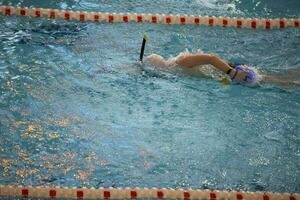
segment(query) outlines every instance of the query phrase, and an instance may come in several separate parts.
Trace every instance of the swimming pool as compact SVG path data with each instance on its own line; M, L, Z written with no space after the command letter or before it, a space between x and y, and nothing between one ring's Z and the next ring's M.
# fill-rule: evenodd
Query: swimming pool
M165 57L174 56L186 49L194 53L199 50L217 54L234 62L248 63L269 74L286 74L288 69L299 69L300 61L299 53L300 39L299 29L274 30L270 31L241 29L242 30L191 26L171 26L148 24L101 24L42 20L0 16L0 63L0 154L1 158L0 173L0 184L47 185L102 187L173 187L285 192L300 192L299 128L300 106L300 92L298 88L286 88L270 85L251 87L238 85L226 86L213 80L186 75L178 72L163 72L153 69L142 70L137 63L142 34L146 32L150 35L145 54L157 53ZM290 5L284 2L271 3L267 1L252 2L232 1L160 1L160 6L152 1L91 1L66 1L58 3L22 1L4 1L0 3L14 5L114 12L141 12L201 14L233 16L298 17L299 2L293 1Z

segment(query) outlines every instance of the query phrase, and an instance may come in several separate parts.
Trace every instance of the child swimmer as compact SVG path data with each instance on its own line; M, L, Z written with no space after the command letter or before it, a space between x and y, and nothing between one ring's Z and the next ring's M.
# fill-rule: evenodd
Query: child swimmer
M291 70L288 76L274 76L262 74L258 72L255 68L245 65L239 65L231 64L227 62L219 57L213 54L207 54L199 53L193 54L186 52L184 52L173 58L166 60L161 56L156 54L152 54L145 59L144 63L153 67L164 68L169 68L180 67L184 69L193 69L194 74L199 74L209 76L215 79L220 80L225 84L249 84L268 83L291 87L300 87L300 83L290 80L293 78L300 78L300 70ZM146 42L148 38L147 34L144 34L143 42L140 53L140 62L143 62L144 51ZM225 73L227 76L223 77Z
M294 71L292 76L273 76L262 74L252 67L245 65L237 65L231 64L227 62L219 57L213 54L208 54L198 53L194 54L186 52L180 54L174 58L166 60L161 56L156 54L153 54L145 58L144 63L151 66L161 68L180 67L184 69L193 69L193 73L204 75L221 80L225 84L249 84L268 83L291 87L300 87L300 83L295 82L290 80L292 78L296 78L300 76L300 71ZM220 78L215 77L220 77L220 72L226 75L226 77Z

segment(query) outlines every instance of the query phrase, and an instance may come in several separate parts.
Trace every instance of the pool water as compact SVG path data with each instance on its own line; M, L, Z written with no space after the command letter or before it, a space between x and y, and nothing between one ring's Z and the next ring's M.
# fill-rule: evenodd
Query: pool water
M202 51L216 54L233 62L246 63L265 73L273 75L287 75L290 70L300 70L300 29L270 30L258 30L188 26L171 26L148 24L116 24L68 22L0 16L0 184L49 185L99 187L173 187L285 192L300 192L300 88L289 88L272 85L264 85L252 87L237 85L226 86L214 80L172 71L162 71L148 67L141 68L137 63L143 33L147 32L150 38L144 54L156 53L168 58L186 50L193 52ZM57 3L44 1L2 1L1 4L95 11L122 12L182 13L206 15L281 17L299 17L300 2L296 0L286 1L191 0L179 1L172 0L148 1L121 1L71 0Z

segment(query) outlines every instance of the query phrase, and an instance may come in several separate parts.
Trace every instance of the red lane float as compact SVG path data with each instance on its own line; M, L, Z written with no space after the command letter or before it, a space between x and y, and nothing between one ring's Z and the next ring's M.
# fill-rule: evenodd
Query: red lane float
M201 25L215 27L213 26L228 27L241 28L260 29L287 28L298 28L300 24L300 19L288 19L282 18L284 19L242 18L236 18L208 16L180 15L165 14L161 14L125 13L127 14L119 13L112 13L92 12L68 11L64 10L41 8L13 7L14 6L0 6L0 13L6 16L11 16L13 15L31 17L35 17L51 19L74 20L85 22L91 21L92 22L107 22L112 23L116 22L123 23L133 22L140 23L158 23L170 25Z
M31 198L54 198L77 199L137 199L141 198L164 199L180 199L187 200L192 199L219 200L223 199L230 200L300 200L299 194L278 193L264 192L254 192L232 191L220 191L184 189L176 189L140 188L97 188L99 189L91 188L71 188L61 187L19 186L0 186L0 197Z

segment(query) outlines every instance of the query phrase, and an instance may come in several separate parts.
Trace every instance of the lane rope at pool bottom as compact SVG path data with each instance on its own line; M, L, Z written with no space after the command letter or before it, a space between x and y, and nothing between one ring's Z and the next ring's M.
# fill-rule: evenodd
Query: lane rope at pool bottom
M41 8L15 7L2 5L0 8L0 13L6 16L10 16L14 15L38 18L57 19L67 20L74 20L88 22L106 22L111 23L115 22L124 23L132 22L141 23L157 23L169 25L201 25L214 27L215 26L225 27L261 29L284 28L299 28L300 24L300 18L288 18L276 19L254 18L237 18L209 16L183 15L161 14L128 13L124 13L92 12L86 12L69 10L65 10Z
M99 189L91 188L77 188L57 187L23 186L6 186L0 185L0 197L38 198L56 198L79 199L138 199L142 198L163 199L180 199L189 200L193 199L210 200L283 200L300 200L300 196L298 193L294 194L282 193L260 192L227 191L209 190L180 189L152 188L97 188Z

